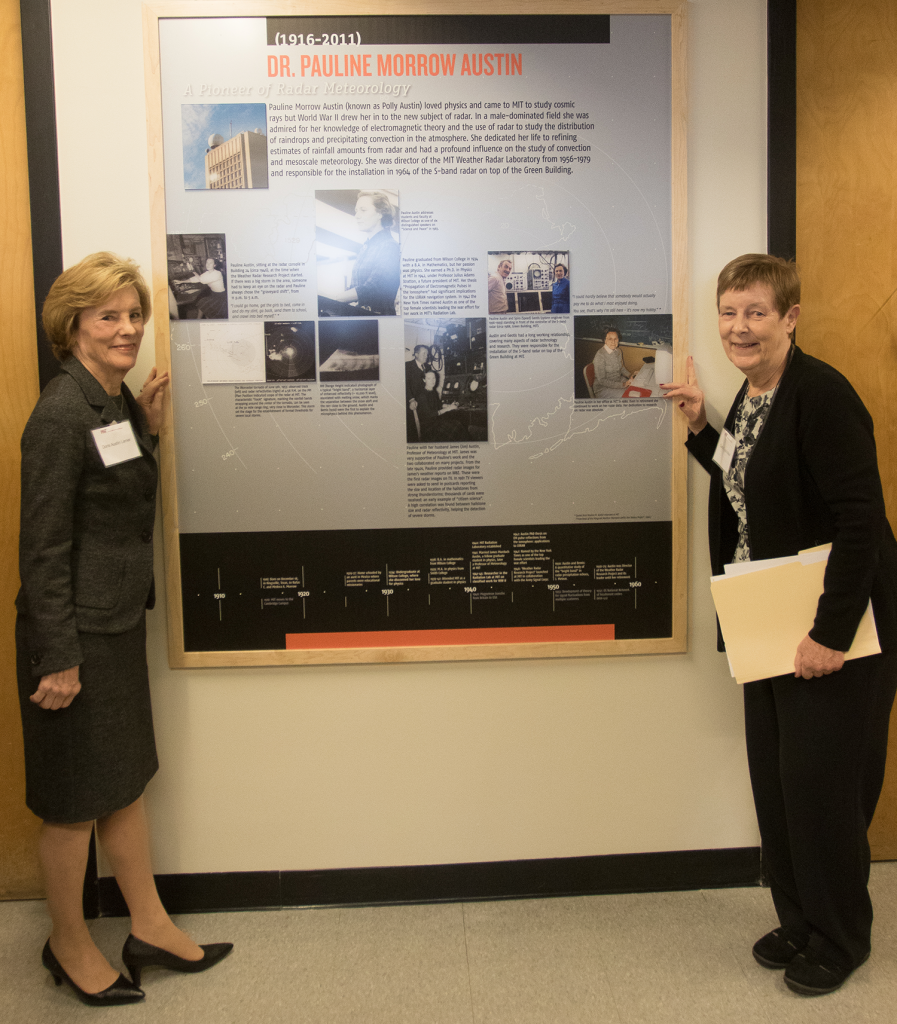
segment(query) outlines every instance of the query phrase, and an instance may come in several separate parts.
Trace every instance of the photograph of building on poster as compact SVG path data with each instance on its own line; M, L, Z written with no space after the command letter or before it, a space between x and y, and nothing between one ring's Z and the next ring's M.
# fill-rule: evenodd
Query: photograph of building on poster
M189 189L239 189L268 187L268 166L265 104L185 104L181 106L184 173L184 188Z
M670 376L673 333L671 246L671 23L667 16L565 16L562 40L555 18L490 18L488 41L479 18L368 19L359 44L353 18L217 18L213 37L204 18L162 18L159 33L170 289L172 294L171 348L185 650L296 650L671 637L673 609L672 418L657 386ZM228 96L238 108L265 106L268 188L226 191L188 185L184 104L201 105L212 95L216 118L227 117ZM224 274L227 325L210 325L199 289L215 269ZM226 267L201 241L226 237ZM341 44L308 43L324 31Z

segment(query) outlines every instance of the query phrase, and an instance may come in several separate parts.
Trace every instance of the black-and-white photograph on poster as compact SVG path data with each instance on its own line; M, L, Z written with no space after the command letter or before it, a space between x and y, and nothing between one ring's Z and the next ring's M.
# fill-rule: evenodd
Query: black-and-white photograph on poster
M268 322L264 323L265 347L265 368L267 381L315 381L315 321L298 321L296 322Z
M319 322L319 378L321 382L378 381L380 376L379 336L378 321L371 319L359 320L323 320Z
M571 309L569 252L564 251L488 252L488 309L490 314L517 313L540 313L569 314Z
M406 418L406 438L408 443L442 443L454 441L486 441L488 436L487 419L487 339L485 318L405 320L405 397L408 408Z
M661 398L664 392L659 385L672 381L672 315L653 314L641 316L615 315L574 317L574 332L575 394L577 399L618 399Z
M226 235L222 234L168 234L167 239L169 298L169 315L172 320L197 319L219 320L228 318Z
M400 286L399 193L394 189L316 190L316 248L319 316L393 316L397 315L396 302Z
M246 104L183 104L181 108L185 189L259 189L268 187L268 163L266 117L265 103Z

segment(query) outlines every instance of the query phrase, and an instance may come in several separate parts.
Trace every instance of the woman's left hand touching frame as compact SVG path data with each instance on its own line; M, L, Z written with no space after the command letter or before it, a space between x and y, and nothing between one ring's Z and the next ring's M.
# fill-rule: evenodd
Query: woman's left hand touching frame
M158 435L161 428L163 416L163 400L164 392L170 380L168 372L159 374L154 366L146 380L136 400L143 411L151 434Z
M837 651L826 647L813 640L807 635L798 646L794 663L795 668L794 677L807 679L816 678L839 671L844 665L845 657L844 652Z

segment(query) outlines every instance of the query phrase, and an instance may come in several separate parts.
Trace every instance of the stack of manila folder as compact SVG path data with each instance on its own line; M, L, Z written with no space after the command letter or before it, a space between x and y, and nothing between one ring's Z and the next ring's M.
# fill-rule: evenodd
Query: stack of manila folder
M797 647L812 627L819 598L823 591L824 575L831 544L799 552L796 556L725 565L725 575L711 577L711 590L725 643L732 675L739 684L786 674L793 674ZM851 659L881 653L870 601L862 619L852 645L844 658Z

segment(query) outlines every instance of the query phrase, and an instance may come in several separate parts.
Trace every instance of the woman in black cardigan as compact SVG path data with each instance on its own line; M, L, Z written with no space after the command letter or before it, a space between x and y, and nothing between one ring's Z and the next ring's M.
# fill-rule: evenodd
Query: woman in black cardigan
M748 760L761 837L763 862L781 926L756 942L752 954L763 967L783 970L789 988L807 996L835 991L870 954L872 909L867 887L870 861L867 833L883 783L890 712L897 686L897 543L886 518L871 418L848 381L832 367L800 351L791 339L800 310L800 279L795 265L767 255L745 255L729 263L720 274L717 291L720 336L727 356L747 377L726 419L722 436L709 422L690 358L687 383L663 386L689 422L688 448L710 475L709 528L713 573L722 573L725 563L794 555L801 549L832 543L814 624L795 650L794 673L744 685ZM882 654L845 662L844 658L871 597Z

